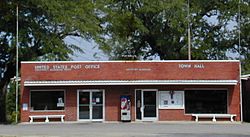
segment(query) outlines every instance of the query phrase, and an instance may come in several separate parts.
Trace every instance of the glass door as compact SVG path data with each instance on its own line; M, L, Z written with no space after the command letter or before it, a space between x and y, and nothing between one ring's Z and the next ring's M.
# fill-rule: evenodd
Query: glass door
M103 109L104 111L104 92L99 90L83 90L78 92L78 118L79 120L96 121L102 121L104 116Z
M157 111L156 106L157 108L156 101L156 92L154 91L143 91L143 120L156 120L157 116Z
M103 93L101 92L92 92L92 119L103 119Z
M136 90L136 118L137 120L141 120L142 119L142 115L141 110L142 112L142 105L141 107L142 101L141 99L142 95L142 91L140 90Z
M79 92L79 101L78 99L79 105L79 119L90 119L90 92Z
M136 101L136 120L149 121L156 121L158 117L157 102L157 90L143 89L145 90L137 90L135 91Z

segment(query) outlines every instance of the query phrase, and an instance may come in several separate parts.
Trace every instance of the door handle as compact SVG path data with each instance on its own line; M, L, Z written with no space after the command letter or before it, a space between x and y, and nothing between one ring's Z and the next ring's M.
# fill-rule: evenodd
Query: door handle
M141 114L144 110L144 106L140 108Z

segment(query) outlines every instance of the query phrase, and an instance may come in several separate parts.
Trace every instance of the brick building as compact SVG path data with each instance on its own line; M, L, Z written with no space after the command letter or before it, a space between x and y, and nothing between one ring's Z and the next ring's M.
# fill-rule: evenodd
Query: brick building
M190 121L195 120L194 114L207 114L207 116L214 115L218 116L217 120L233 115L233 119L237 121L241 121L241 108L240 104L241 100L240 81L240 65L239 61L223 61L195 60L191 61L113 61L73 62L69 61L57 62L21 62L21 122L29 122L32 116L38 116L63 115L65 121L121 121L121 105L120 96L129 96L131 104L130 115L132 121Z

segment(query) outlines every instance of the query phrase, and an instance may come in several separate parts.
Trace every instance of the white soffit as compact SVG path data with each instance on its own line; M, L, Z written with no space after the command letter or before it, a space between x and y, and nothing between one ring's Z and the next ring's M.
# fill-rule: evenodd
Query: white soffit
M64 80L66 81L26 81L24 82L24 86L70 86L89 85L237 85L238 81L236 80L78 80L70 81Z
M250 74L245 74L247 75L242 75L241 78L243 80L248 80L250 78Z

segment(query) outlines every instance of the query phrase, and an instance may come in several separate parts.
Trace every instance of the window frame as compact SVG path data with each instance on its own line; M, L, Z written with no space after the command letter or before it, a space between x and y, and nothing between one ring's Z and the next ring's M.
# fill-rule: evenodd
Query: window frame
M64 89L40 89L38 90L30 90L29 95L29 111L32 112L64 112L66 107L66 90ZM34 92L39 92L40 91L44 92L57 91L62 91L64 96L64 108L61 110L32 110L31 107L32 107L31 104L31 93Z
M183 109L184 111L185 107L185 99L184 101L185 97L184 98L185 93L184 92L186 91L183 90L162 90L160 91L159 91L158 95L159 95L158 99L159 98L158 104L159 102L158 108L161 109ZM162 105L161 103L162 99L161 101L161 96L164 92L168 92L164 94L169 94L170 91L179 92L181 94L182 98L182 105L170 105L172 104L168 105Z

